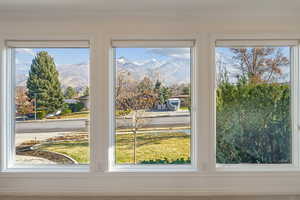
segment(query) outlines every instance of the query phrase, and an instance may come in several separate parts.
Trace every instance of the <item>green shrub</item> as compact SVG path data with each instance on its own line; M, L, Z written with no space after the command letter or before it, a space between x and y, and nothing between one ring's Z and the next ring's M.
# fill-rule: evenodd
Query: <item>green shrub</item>
M189 159L185 160L184 158L181 158L174 160L171 161L166 158L164 159L148 160L141 161L140 164L190 164L191 162L191 160Z
M41 110L43 111L37 111L37 117L38 119L42 119L46 117L47 113L45 110Z
M84 104L80 102L76 103L72 103L68 104L69 110L70 108L72 112L79 112L83 110L84 106Z
M217 143L217 163L224 163L291 163L291 126L290 103L290 86L286 84L269 84L265 83L255 84L249 84L241 82L237 84L224 83L220 84L217 90L217 113L216 117Z
M66 109L64 109L61 114L62 115L64 115L72 113L72 110L68 108Z

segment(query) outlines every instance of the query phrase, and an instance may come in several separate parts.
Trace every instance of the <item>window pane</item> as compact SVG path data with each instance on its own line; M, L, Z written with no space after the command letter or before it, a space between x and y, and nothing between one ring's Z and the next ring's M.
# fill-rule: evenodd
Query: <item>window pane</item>
M89 144L88 140L89 112L89 48L13 48L13 61L15 68L15 137L16 153L15 160L16 164L36 165L41 164L63 165L82 164L89 164Z
M115 48L116 79L115 86L115 150L116 164L190 164L190 155L191 125L190 121L191 115L191 48Z
M216 121L217 141L216 155L217 163L228 164L277 164L292 163L292 158L291 143L292 139L291 118L291 92L290 47L259 47L239 48L229 47L227 48L216 48L217 84L217 95Z

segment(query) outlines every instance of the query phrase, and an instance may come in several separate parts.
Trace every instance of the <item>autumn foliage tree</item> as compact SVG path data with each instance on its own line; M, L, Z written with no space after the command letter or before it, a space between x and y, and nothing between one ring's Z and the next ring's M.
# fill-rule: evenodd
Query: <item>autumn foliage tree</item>
M31 101L27 95L26 89L23 87L17 87L16 90L16 95L15 99L17 114L24 116L29 113L32 113L34 110L33 102Z

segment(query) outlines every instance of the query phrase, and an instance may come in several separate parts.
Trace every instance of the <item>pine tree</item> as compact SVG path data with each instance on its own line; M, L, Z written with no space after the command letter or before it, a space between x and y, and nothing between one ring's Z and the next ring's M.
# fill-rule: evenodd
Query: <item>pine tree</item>
M28 97L32 100L36 100L37 109L46 111L47 113L51 113L56 111L62 108L64 103L64 99L59 78L59 74L56 68L53 58L45 51L40 51L37 55L32 61L31 67L29 73L29 78L27 79Z
M76 90L72 87L70 86L69 85L66 89L64 94L65 98L70 99L74 98L77 94Z

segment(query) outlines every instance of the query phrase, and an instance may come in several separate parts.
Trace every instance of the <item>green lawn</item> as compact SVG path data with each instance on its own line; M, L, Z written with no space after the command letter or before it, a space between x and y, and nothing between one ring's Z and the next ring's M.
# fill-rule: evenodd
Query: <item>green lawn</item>
M182 106L181 105L180 110L189 110L187 106Z
M190 157L190 136L184 133L162 133L156 134L150 133L148 134L138 134L137 141L137 163L138 163L144 160L155 160L160 159L162 160L166 158L169 160L174 160L182 158L187 159ZM116 158L117 164L128 164L133 163L133 134L125 134L121 135L116 135Z
M83 140L81 141L60 141L54 142L50 144L45 144L40 147L39 150L45 150L53 152L61 153L69 156L81 164L85 164L89 163L89 151L88 142L87 140Z
M50 117L47 119L72 119L85 118L89 118L89 111L84 111L82 112L76 112L63 115L53 116L55 117Z
M144 160L148 161L151 160L164 159L166 158L171 161L182 158L186 160L190 158L190 136L184 133L178 132L178 133L140 134L138 134L137 141L137 161L138 163ZM59 141L52 144L46 144L41 146L40 150L46 150L65 154L71 157L81 164L85 164L89 162L88 143L86 139L82 141ZM116 160L117 164L128 164L133 163L133 134L117 134L116 137Z

